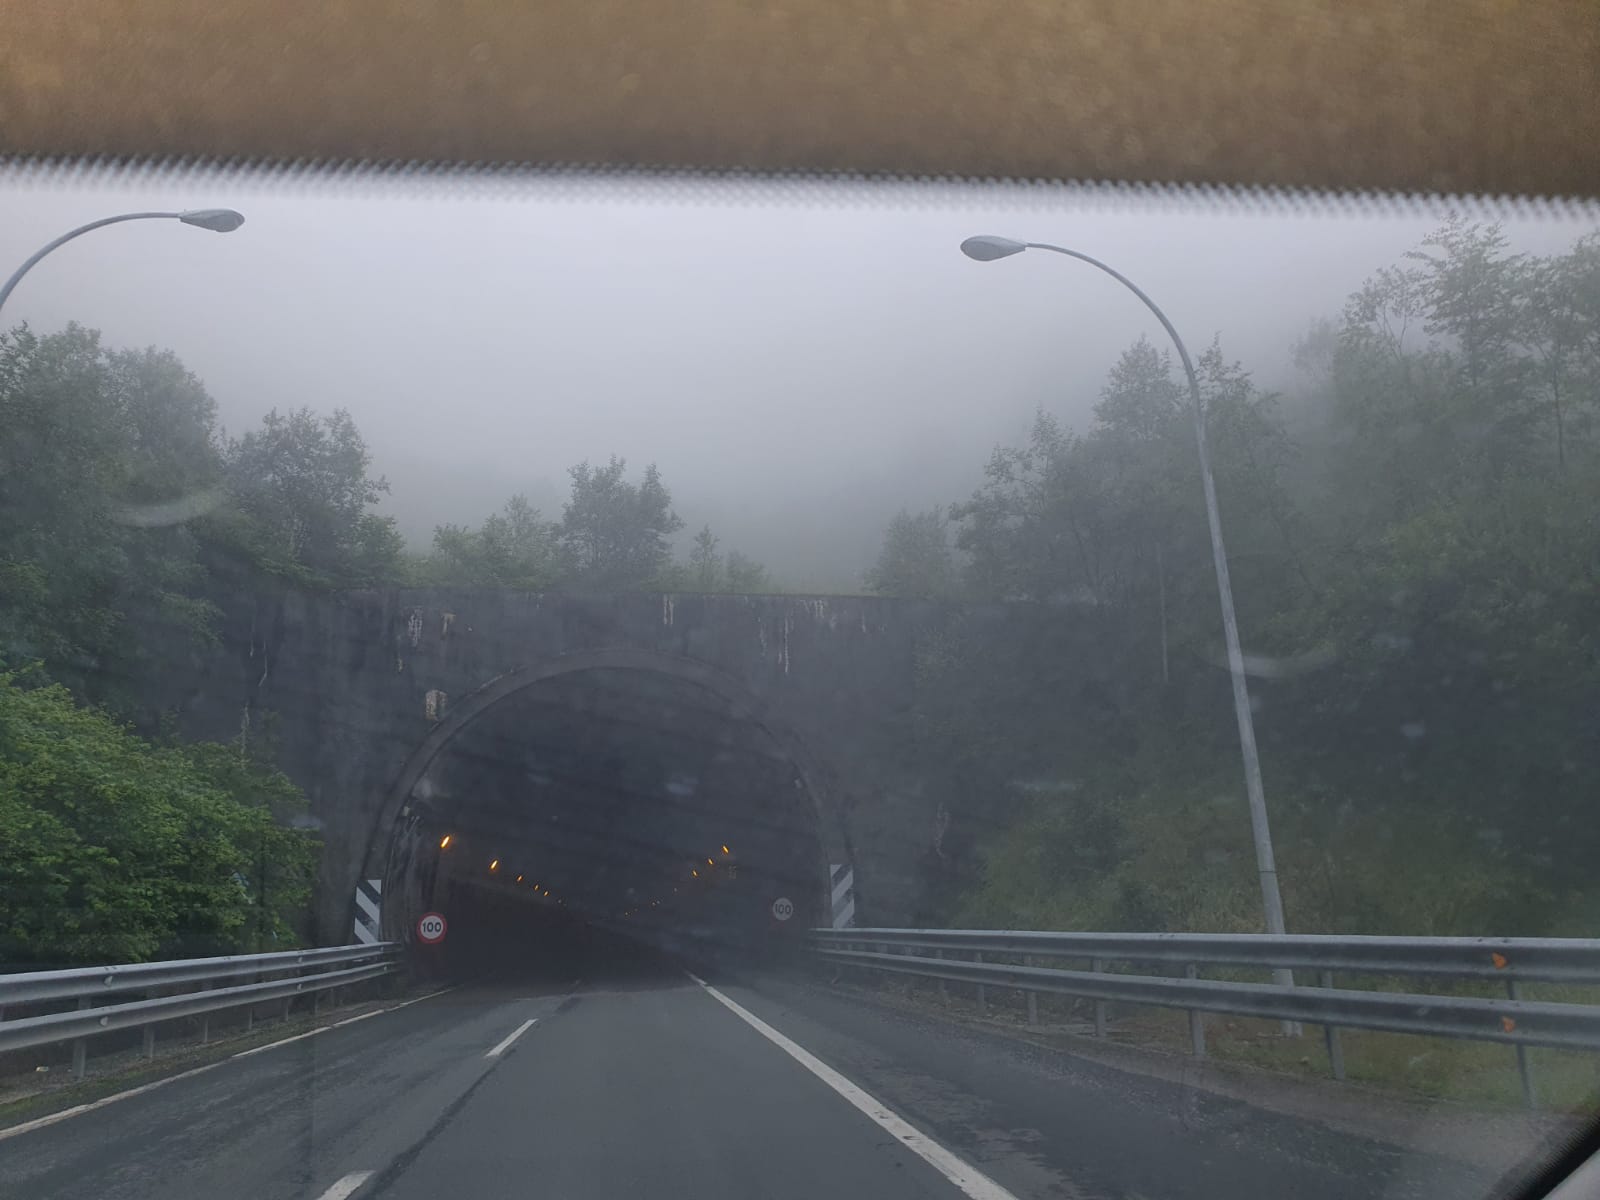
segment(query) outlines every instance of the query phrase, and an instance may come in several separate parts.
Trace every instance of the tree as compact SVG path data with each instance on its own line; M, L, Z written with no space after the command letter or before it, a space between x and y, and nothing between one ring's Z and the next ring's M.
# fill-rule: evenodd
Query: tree
M1351 295L1337 324L1315 326L1299 357L1313 372L1304 440L1290 438L1276 401L1213 344L1196 362L1247 658L1290 921L1307 932L1556 933L1587 929L1600 905L1589 864L1600 850L1600 828L1587 819L1600 753L1586 721L1600 703L1599 630L1600 468L1591 426L1600 391L1600 239L1583 239L1564 254L1530 260L1510 253L1498 230L1452 221ZM1026 762L1039 777L1068 780L992 830L959 917L989 925L1245 929L1259 922L1237 780L1237 741L1223 719L1228 706L1191 430L1162 356L1136 344L1112 370L1089 430L1074 434L1042 415L1025 446L996 451L979 492L953 509L973 588L991 596L1078 603L1088 647L995 667L996 645L950 653L912 712L938 725L922 751L946 773L973 761ZM1161 613L1162 687L1139 686L1149 675L1152 611ZM1006 781L979 775L974 788L992 808ZM1031 710L1004 706L1019 691L1032 695Z
M525 590L542 590L553 586L560 576L555 526L543 520L539 511L531 506L524 495L514 495L499 513L490 515L476 531L454 524L435 527L432 555L420 570L423 582L512 587Z
M1182 419L1187 401L1185 390L1174 377L1170 350L1158 353L1147 338L1142 337L1125 351L1114 366L1094 408L1095 425L1116 445L1123 448L1158 443L1170 437Z
M262 738L250 745L201 742L182 747L183 756L210 787L222 793L240 813L231 839L247 863L236 872L246 893L250 913L233 936L238 949L260 952L294 945L306 922L320 848L314 836L304 826L307 809L305 794L273 766Z
M58 964L194 956L290 946L308 896L318 848L309 835L280 823L303 806L299 794L281 775L247 757L238 747L157 747L136 737L99 711L77 706L61 686L27 687L14 673L0 674L0 912L0 961L18 964Z
M717 553L718 539L707 524L696 534L689 558L690 577L696 590L707 593L718 591L723 575L722 557Z
M1113 525L1125 546L1132 549L1123 599L1133 605L1146 571L1155 584L1160 670L1163 685L1170 681L1169 576L1175 556L1192 561L1195 554L1182 540L1191 534L1198 476L1193 467L1193 435L1185 418L1187 395L1173 375L1170 351L1159 353L1143 336L1117 361L1094 409L1096 444L1112 465L1107 486L1113 509L1121 516Z
M1556 469L1565 471L1570 447L1575 436L1587 444L1599 395L1595 384L1600 383L1600 236L1592 235L1579 241L1568 254L1527 260L1520 281L1525 299L1518 309L1514 337L1518 347L1531 358L1535 407L1548 415Z
M1116 462L1088 439L1062 429L1056 419L1042 411L1036 417L1026 446L995 449L985 469L985 482L969 500L952 506L951 519L957 524L956 545L967 554L967 581L974 593L1000 599L1017 599L1102 606L1114 601L1125 583L1132 549L1116 528L1122 517L1114 496Z
M952 588L953 571L944 513L937 509L915 514L903 509L890 522L876 563L866 574L865 585L877 594L914 597L929 597L947 595Z
M735 594L759 594L774 590L764 565L737 550L729 550L725 565L728 591Z
M1422 264L1417 277L1427 309L1426 332L1451 338L1459 355L1467 383L1473 388L1505 380L1491 378L1517 366L1508 351L1515 338L1521 257L1506 254L1507 241L1498 225L1471 224L1457 214L1423 240L1423 249L1408 252L1406 258Z
M214 406L202 386L169 353L107 351L96 332L71 324L61 333L39 338L23 326L0 338L0 491L0 656L15 663L42 660L53 676L125 710L163 673L187 664L186 648L207 642L215 612L204 592L205 576L188 520L214 504L218 461L213 435Z
M124 424L123 452L127 457L124 499L126 505L157 505L208 492L219 483L219 450L216 438L216 405L202 383L171 351L154 349L114 351L106 355L110 385ZM205 495L192 512L202 511L212 498Z
M265 566L310 582L340 586L360 586L383 582L395 572L401 544L392 519L371 511L390 487L385 479L369 475L371 455L349 411L340 409L325 418L303 407L283 415L275 409L266 415L260 428L229 442L224 455L225 478L238 522L232 534Z
M642 481L636 485L625 480L626 462L613 455L607 465L596 468L585 462L571 468L572 494L564 508L558 536L574 580L582 586L598 590L629 590L651 588L671 562L670 536L682 528L683 522L672 509L670 492L665 488L654 463L647 467Z

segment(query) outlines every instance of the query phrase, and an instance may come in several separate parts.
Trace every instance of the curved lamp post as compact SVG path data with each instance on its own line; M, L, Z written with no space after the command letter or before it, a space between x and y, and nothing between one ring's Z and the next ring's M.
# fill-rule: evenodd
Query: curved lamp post
M67 242L103 226L127 221L147 219L174 219L186 224L222 233L232 232L244 223L243 215L231 209L201 209L181 212L135 212L103 218L78 227L48 243L31 256L13 273L0 290L0 310L25 274L48 254Z
M1152 311L1176 346L1189 386L1215 573L1219 595L1266 927L1269 935L1286 932L1255 734L1213 476L1210 461L1199 382L1187 348L1167 316L1143 290L1108 265L1088 255L1058 246L985 235L968 238L960 247L967 256L978 261L993 261L1031 249L1046 250L1075 258L1096 267L1127 287ZM1292 983L1292 975L1281 971L1279 982Z

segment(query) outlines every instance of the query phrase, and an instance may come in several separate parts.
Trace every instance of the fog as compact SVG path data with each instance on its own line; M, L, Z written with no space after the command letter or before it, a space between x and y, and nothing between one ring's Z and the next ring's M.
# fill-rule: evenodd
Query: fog
M162 220L99 229L52 254L16 290L0 320L49 332L72 320L102 330L108 345L170 347L207 383L228 431L242 432L273 407L349 408L393 489L385 504L418 549L441 521L476 523L518 491L558 518L569 464L620 454L635 468L658 462L689 536L705 522L793 589L854 590L892 513L958 500L974 488L993 445L1018 439L1040 406L1081 427L1116 355L1142 333L1163 344L1155 319L1111 279L1060 256L1035 254L979 265L958 253L960 240L980 231L1065 244L1105 259L1156 297L1197 354L1214 336L1267 387L1294 387L1289 348L1317 316L1332 316L1368 274L1400 257L1443 219L1445 205L1249 206L1063 190L1046 197L1007 187L523 179L516 183L255 180L203 174L0 174L0 270L76 224L123 210L235 206L248 222L225 237ZM1511 210L1501 218L1514 249L1550 253L1595 225L1593 213L1558 216Z

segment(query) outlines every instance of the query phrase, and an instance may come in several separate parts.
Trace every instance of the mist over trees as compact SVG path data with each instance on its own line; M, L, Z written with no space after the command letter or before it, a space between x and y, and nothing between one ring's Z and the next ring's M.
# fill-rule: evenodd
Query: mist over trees
M41 662L51 676L88 699L133 714L162 673L184 667L146 649L153 628L200 649L214 636L218 602L264 576L315 589L420 583L531 589L765 591L772 586L764 566L705 530L686 562L675 561L673 537L684 527L658 469L650 464L635 483L620 458L570 468L571 492L559 519L548 519L518 494L476 527L439 525L427 554L409 554L393 520L377 511L391 484L373 471L369 446L347 411L271 410L257 427L232 437L216 426L215 404L197 379L167 350L108 350L95 331L73 325L42 337L23 326L0 337L0 492L0 654L9 663Z
M362 587L391 579L402 543L393 521L371 511L389 489L388 480L370 475L371 456L348 411L336 410L326 418L304 408L287 413L268 412L260 429L249 431L221 447L221 468L234 535L258 562L308 583Z
M874 593L924 598L949 595L956 581L947 532L948 518L944 512L937 510L914 514L902 509L891 521L885 533L883 545L877 560L864 577L865 586Z
M500 513L490 515L476 531L459 525L436 526L430 553L402 564L393 578L400 582L514 587L527 590L761 592L771 589L764 566L736 550L721 553L721 541L706 524L694 537L685 561L674 560L672 538L685 524L672 507L672 497L654 463L647 466L639 483L628 481L626 461L613 456L601 468L583 462L570 468L571 492L559 521L548 520L521 495L513 496Z
M1303 419L1291 438L1279 403L1213 343L1196 362L1252 689L1290 926L1302 930L1431 933L1591 932L1600 907L1590 864L1600 849L1600 826L1586 816L1600 772L1591 714L1600 706L1600 437L1600 239L1589 237L1553 258L1511 255L1497 229L1454 219L1351 296L1337 321L1316 324L1297 348ZM948 510L961 560L950 593L973 602L1026 601L1070 607L1097 633L1093 675L1063 707L996 726L986 712L1004 701L1006 681L986 677L973 647L951 646L932 658L918 706L963 793L945 798L953 823L935 894L964 897L942 915L995 926L1254 930L1260 920L1190 409L1171 356L1141 338L1109 374L1087 429L1070 430L1042 411L1024 445L995 450L980 489ZM909 516L893 520L871 585L893 594L928 595Z
M0 337L0 554L0 861L0 962L64 962L232 952L292 945L314 871L316 839L290 823L304 805L298 789L272 767L267 745L175 745L165 733L161 698L180 691L197 653L212 643L228 572L216 570L245 547L267 567L307 580L361 578L387 529L365 511L365 450L348 419L325 422L306 413L269 417L261 434L229 443L215 427L215 407L199 381L168 351L108 351L95 332L75 326L41 337L22 327ZM122 723L137 719L143 738Z
M1546 258L1511 254L1497 229L1454 219L1368 281L1294 347L1301 376L1287 397L1266 393L1220 342L1198 347L1198 370L1292 928L1430 933L1591 933L1600 905L1589 865L1600 852L1600 826L1586 815L1600 772L1592 714L1600 708L1600 237ZM0 900L18 922L0 956L134 957L189 948L247 949L290 939L315 842L293 824L299 793L270 766L270 745L179 746L165 722L230 603L265 585L326 589L416 584L534 590L777 591L766 566L704 525L690 538L655 465L631 472L622 458L575 464L560 514L543 514L518 493L476 525L439 524L425 550L410 550L379 506L390 488L348 412L288 408L235 435L219 429L207 390L170 351L108 349L95 331L72 325L52 335L16 327L0 342L0 786ZM1070 611L1093 635L1093 651L1049 698L1026 706L956 633L918 648L917 686L902 719L931 777L941 839L926 865L931 919L1051 927L1253 929L1258 911L1188 392L1166 347L1141 337L1116 362L1082 430L1041 411L1022 443L993 450L976 490L940 509L896 513L862 585L877 594L988 606L1041 603ZM198 924L159 897L164 878L179 878L219 914ZM121 774L135 781L137 820L95 782ZM73 929L50 925L57 908L95 914Z
M633 483L621 458L571 468L571 495L558 521L548 520L518 494L476 528L439 525L428 554L409 554L393 520L377 511L390 483L374 473L368 444L347 411L271 410L257 427L231 437L216 426L216 406L198 379L169 351L107 349L96 332L71 324L59 333L39 336L24 326L0 336L0 629L0 913L0 962L53 963L247 951L294 943L314 874L316 839L293 822L305 807L298 789L272 767L270 738L242 731L235 744L175 744L169 720L192 686L192 670L216 640L223 609L265 587L356 588L414 583L528 589L761 591L770 587L764 567L705 531L688 563L674 562L672 539L683 523L654 464Z
M410 583L525 588L763 590L765 568L733 549L723 556L707 529L708 554L688 565L673 562L671 537L683 524L654 465L631 483L622 460L572 468L572 495L559 521L549 521L517 495L476 528L440 525L428 555L408 555L393 520L376 511L390 484L374 473L367 444L347 411L275 410L237 437L218 429L212 397L171 352L108 350L96 332L74 325L40 336L21 326L0 339L0 620L0 913L0 962L55 963L249 951L294 944L314 873L317 840L293 822L305 807L298 789L272 767L270 738L242 733L233 745L176 744L168 720L192 684L191 671L215 641L223 609L265 586L347 588Z

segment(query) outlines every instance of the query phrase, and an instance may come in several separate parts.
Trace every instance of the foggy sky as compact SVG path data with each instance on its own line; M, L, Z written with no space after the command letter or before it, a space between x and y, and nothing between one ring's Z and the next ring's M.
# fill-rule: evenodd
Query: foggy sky
M648 461L658 463L689 535L704 522L795 588L854 589L893 511L948 503L970 493L994 444L1019 440L1040 405L1080 428L1116 355L1142 333L1164 347L1160 327L1129 292L1081 263L1041 253L980 265L958 253L961 238L981 231L1068 245L1107 260L1153 294L1197 355L1214 336L1267 387L1293 386L1288 349L1316 316L1336 316L1347 294L1440 223L1443 206L1409 215L1310 215L1095 197L1020 203L1013 192L816 185L802 191L729 184L576 186L533 180L512 188L387 184L293 185L192 175L50 180L0 172L0 275L72 225L123 210L235 206L248 222L228 236L155 220L113 226L68 244L33 270L0 314L0 324L53 332L71 319L103 331L107 345L170 347L204 380L230 433L244 432L272 407L349 408L393 488L386 505L419 550L439 522L476 523L517 490L558 518L571 463L624 455L635 479ZM1553 253L1597 224L1594 211L1564 219L1511 215L1504 222L1514 249Z

